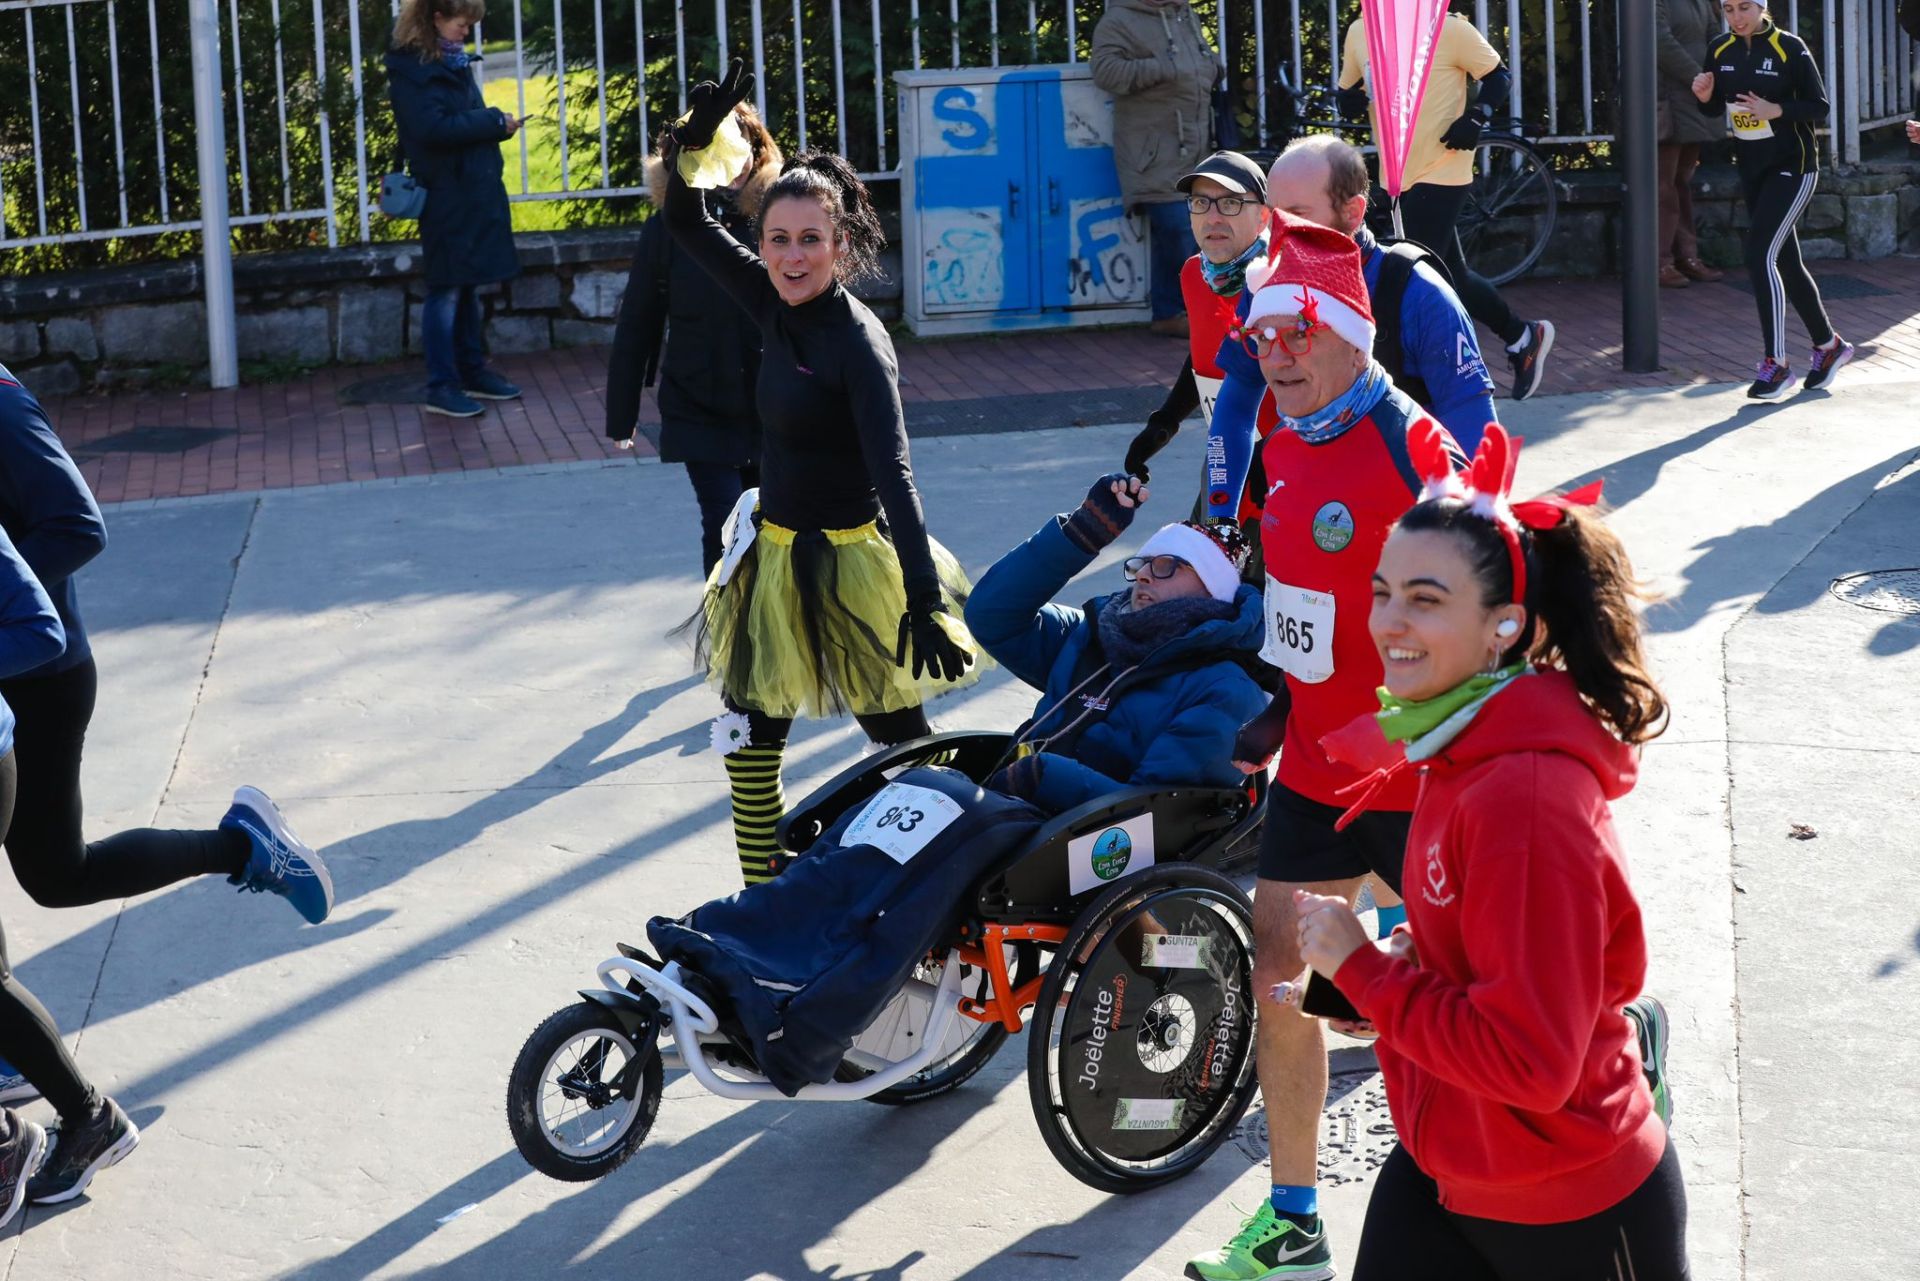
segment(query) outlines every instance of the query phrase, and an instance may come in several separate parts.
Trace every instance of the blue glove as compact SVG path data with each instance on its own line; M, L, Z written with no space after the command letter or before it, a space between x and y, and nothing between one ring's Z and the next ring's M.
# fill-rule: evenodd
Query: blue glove
M1123 505L1114 491L1115 484L1128 486L1130 478L1126 473L1110 473L1096 481L1080 507L1065 517L1063 524L1064 532L1080 549L1090 554L1096 554L1114 541L1130 526L1138 506L1137 498L1134 506ZM1133 481L1128 492L1137 494L1138 482Z

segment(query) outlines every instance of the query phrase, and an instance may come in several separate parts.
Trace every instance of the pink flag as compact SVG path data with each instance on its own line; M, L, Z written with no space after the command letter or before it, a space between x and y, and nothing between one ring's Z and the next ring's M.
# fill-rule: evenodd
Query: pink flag
M1376 141L1380 152L1380 176L1385 190L1398 201L1414 123L1428 84L1442 27L1447 11L1447 0L1361 0L1368 45L1368 63L1371 93L1378 121Z

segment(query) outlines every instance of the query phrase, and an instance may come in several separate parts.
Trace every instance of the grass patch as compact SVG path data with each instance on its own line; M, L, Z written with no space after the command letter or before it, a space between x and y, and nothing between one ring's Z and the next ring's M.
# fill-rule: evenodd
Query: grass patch
M506 189L511 196L523 192L521 138L525 136L525 192L556 192L562 190L561 133L555 111L555 77L537 74L524 79L524 110L531 116L517 136L502 143ZM596 80L592 71L568 72L567 114L572 144L571 187L578 188L600 185L599 114ZM512 203L513 226L516 231L554 230L567 225L565 200L519 200ZM489 81L482 91L487 104L513 115L521 114L521 82L511 79Z

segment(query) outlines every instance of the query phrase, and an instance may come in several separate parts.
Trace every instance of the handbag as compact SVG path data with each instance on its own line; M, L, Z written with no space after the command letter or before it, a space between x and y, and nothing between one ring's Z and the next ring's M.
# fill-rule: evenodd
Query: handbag
M409 220L419 219L427 202L428 191L404 170L404 160L402 172L387 174L382 178L378 203L382 213L391 218Z

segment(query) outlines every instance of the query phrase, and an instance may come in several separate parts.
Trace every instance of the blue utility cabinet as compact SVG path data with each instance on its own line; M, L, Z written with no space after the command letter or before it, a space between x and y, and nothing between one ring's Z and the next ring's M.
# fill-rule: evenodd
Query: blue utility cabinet
M897 72L901 141L904 316L915 334L942 335L1078 325L1143 322L1149 319L1147 226L1124 209L1112 156L1112 97L1095 85L1086 64Z

